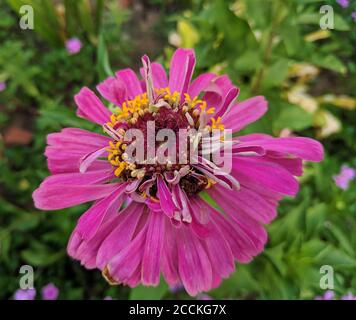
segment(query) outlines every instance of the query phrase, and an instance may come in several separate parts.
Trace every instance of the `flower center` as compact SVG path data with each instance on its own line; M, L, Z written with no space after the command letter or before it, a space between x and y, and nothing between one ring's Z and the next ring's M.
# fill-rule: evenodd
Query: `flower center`
M216 110L207 106L206 102L197 97L191 98L187 93L183 95L176 91L172 93L169 88L155 89L154 99L150 102L146 93L136 96L135 99L124 102L121 107L117 108L111 116L110 122L104 125L104 129L114 140L109 142L108 153L108 160L115 168L114 175L127 181L135 179L150 180L154 175L164 174L166 179L174 179L178 174L180 186L189 194L196 194L205 188L210 187L213 182L203 174L191 166L189 156L184 164L179 160L182 153L190 154L191 142L186 144L188 150L179 150L179 139L182 131L194 130L196 139L200 137L205 133L209 135L213 129L224 130L220 116L216 119L210 117ZM175 157L168 159L163 163L153 159L148 158L147 149L149 144L149 126L153 124L155 137L162 129L169 130L175 134ZM139 161L129 156L127 150L138 141L126 141L127 133L132 129L142 132L142 146L146 161ZM154 148L157 152L164 142L160 141L154 141ZM193 137L189 136L190 142Z

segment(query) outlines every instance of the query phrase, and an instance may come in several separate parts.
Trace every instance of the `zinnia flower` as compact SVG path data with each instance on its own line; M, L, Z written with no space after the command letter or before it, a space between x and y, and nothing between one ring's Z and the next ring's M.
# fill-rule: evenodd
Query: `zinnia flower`
M218 76L212 73L201 74L191 82L195 64L194 50L178 49L173 56L168 80L164 67L157 63L151 63L147 56L143 56L142 82L131 69L122 69L96 87L101 95L116 107L112 113L90 89L84 88L74 97L78 107L77 115L99 125L107 135L103 135L76 128L67 128L49 135L45 153L52 176L45 179L33 195L36 208L47 210L57 210L95 200L92 207L81 216L68 244L68 254L89 269L98 268L110 284L126 284L132 288L139 284L155 286L159 284L161 272L171 288L182 283L190 296L216 287L235 270L235 262L248 263L264 249L268 237L263 225L269 223L276 217L278 201L285 195L294 196L298 191L298 182L295 177L302 175L302 160L319 161L323 158L323 147L313 139L299 137L275 138L266 134L249 134L227 139L218 135L217 143L211 145L215 153L230 145L232 167L229 173L203 155L204 145L198 141L201 136L210 136L217 131L222 133L227 129L237 132L258 119L267 111L267 102L261 95L235 104L239 92L226 75ZM148 132L149 122L154 122L156 131L168 128L175 132L188 128L194 129L192 149L199 152L194 161L158 163L156 158L148 158L142 163L132 162L127 151L138 142L127 142L126 135L132 128L144 132L144 147L152 146ZM209 196L217 203L213 206L205 200ZM153 147L157 149L163 144L153 142Z
M52 283L50 283L43 287L41 291L43 300L55 300L57 299L59 294L59 289Z
M79 53L82 47L82 45L81 41L77 38L72 38L68 39L65 45L66 45L67 52L71 55L73 55Z

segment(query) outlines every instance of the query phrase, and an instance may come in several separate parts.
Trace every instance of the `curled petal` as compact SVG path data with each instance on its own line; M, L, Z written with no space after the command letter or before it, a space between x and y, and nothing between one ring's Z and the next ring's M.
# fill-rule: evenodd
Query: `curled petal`
M160 202L161 207L164 213L169 217L173 217L174 212L176 208L172 200L172 196L171 192L167 186L161 175L159 175L157 179L157 192Z
M194 70L195 64L195 55L193 50L189 49L178 49L174 54L172 58L170 68L169 87L172 92L176 91L182 94L186 93L188 89L191 78Z
M74 98L77 105L78 106L77 115L90 121L102 125L110 120L111 112L105 107L97 96L88 88L84 87Z

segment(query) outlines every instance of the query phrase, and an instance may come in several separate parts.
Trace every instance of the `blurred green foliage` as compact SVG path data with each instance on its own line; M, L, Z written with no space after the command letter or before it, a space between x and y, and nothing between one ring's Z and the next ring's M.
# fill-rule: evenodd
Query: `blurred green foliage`
M120 299L134 299L189 298L184 292L171 292L163 282L156 288L109 287L97 271L88 271L67 257L65 250L70 233L86 205L55 212L40 212L34 209L30 195L48 173L43 155L46 134L68 126L93 129L92 125L76 117L73 96L83 86L92 87L115 70L128 65L138 68L139 57L146 53L167 65L176 46L194 47L197 55L197 73L208 71L228 74L241 89L240 100L257 94L265 95L269 103L269 113L243 132L264 132L279 135L286 131L321 139L326 151L326 161L315 165L306 165L299 195L294 199L286 199L280 205L278 218L268 227L269 241L265 251L249 265L237 265L237 271L218 288L209 293L215 299L311 299L322 292L319 285L321 265L332 265L335 273L335 291L338 297L350 291L356 294L356 182L351 182L349 190L338 189L332 178L344 163L356 168L356 103L354 89L356 85L356 25L351 16L353 8L343 9L333 1L303 0L273 1L251 0L230 1L212 0L92 1L8 0L0 3L0 81L6 81L7 87L0 95L0 128L2 132L0 146L0 298L9 299L18 287L20 265L29 264L35 268L35 285L37 289L51 281L58 286L61 299L101 299L107 295ZM21 30L18 25L18 9L24 3L33 5L35 13L35 30ZM335 15L335 30L321 30L319 26L320 14L319 9L322 4L332 4ZM75 36L83 41L83 49L76 55L69 56L64 47L65 40ZM12 128L22 129L13 143L9 136ZM29 142L23 139L24 132L31 137Z

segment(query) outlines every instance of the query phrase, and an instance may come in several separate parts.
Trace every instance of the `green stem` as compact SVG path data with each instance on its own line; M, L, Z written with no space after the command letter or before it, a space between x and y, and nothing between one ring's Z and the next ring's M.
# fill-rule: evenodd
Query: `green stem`
M273 9L272 23L271 28L269 32L266 45L264 51L262 60L262 64L258 71L254 81L253 82L251 91L253 95L257 94L259 91L264 78L267 66L268 66L273 49L273 41L275 36L275 32L280 22L280 18L278 14L279 1L276 1Z

